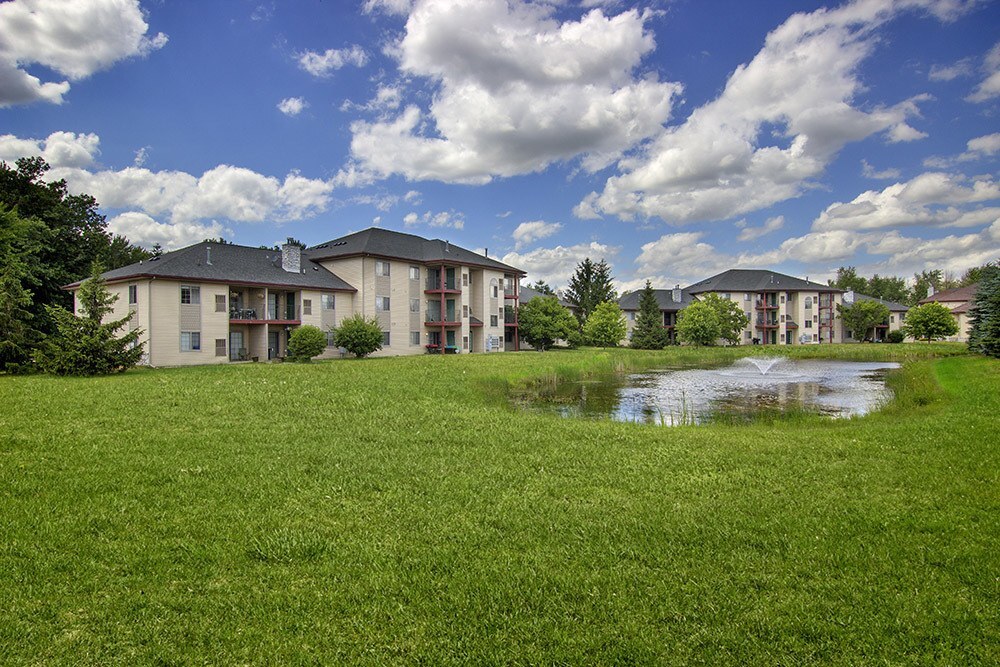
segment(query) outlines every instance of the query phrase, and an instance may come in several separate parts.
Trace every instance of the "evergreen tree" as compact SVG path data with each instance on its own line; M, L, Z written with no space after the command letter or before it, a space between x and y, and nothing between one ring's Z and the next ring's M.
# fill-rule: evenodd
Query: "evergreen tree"
M548 285L545 281L539 280L534 283L527 286L530 289L545 295L555 296L555 292L552 287Z
M663 316L650 281L647 280L639 299L639 309L630 344L635 349L661 349L669 343L669 333L663 326Z
M621 340L625 338L627 331L627 325L623 314L617 303L611 302L603 302L597 306L586 321L583 332L586 340L589 344L602 347L616 347Z
M31 294L22 286L19 269L13 261L0 267L0 371L17 373L28 369L30 361L30 353L37 336L31 325L32 315L28 309L32 301Z
M604 260L594 263L590 258L586 258L578 266L569 283L566 293L566 300L576 308L576 316L581 327L587 320L599 303L617 301L617 293L613 286L613 280L610 267Z
M138 328L118 337L117 332L126 326L132 315L105 323L103 319L113 311L113 305L118 297L110 293L101 275L101 266L95 262L90 278L81 285L77 292L80 317L58 306L47 306L48 313L56 327L56 332L46 340L38 354L38 365L43 371L58 375L92 376L122 372L136 365L142 357L143 349L138 339L142 332Z
M915 305L928 296L932 286L936 292L942 289L943 276L941 270L937 269L935 270L925 270L920 273L914 273L914 284L909 293L909 297L905 303L908 305Z
M969 346L971 350L990 356L1000 358L1000 263L983 267L979 274L979 283L971 313L972 328L970 333Z
M569 340L578 330L578 323L571 313L561 305L556 297L552 296L534 297L519 308L518 317L520 335L535 349L542 351L549 347L557 340Z

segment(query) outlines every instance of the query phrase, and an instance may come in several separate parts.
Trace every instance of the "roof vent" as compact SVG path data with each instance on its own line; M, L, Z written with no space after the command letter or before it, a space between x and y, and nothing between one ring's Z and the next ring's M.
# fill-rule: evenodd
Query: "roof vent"
M446 252L450 252L449 241L447 240L445 240L445 246L444 251Z

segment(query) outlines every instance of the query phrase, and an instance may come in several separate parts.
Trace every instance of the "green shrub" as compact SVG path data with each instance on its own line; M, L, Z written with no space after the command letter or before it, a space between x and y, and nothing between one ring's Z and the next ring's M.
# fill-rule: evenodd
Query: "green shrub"
M309 325L303 325L292 332L288 342L288 353L291 361L308 362L314 357L322 354L326 347L326 337L322 330L317 327Z
M894 330L889 332L886 339L888 343L897 344L903 343L905 339L905 334L900 330Z
M366 356L382 348L383 336L381 326L376 318L367 318L359 313L342 321L340 326L332 329L335 344L359 358Z

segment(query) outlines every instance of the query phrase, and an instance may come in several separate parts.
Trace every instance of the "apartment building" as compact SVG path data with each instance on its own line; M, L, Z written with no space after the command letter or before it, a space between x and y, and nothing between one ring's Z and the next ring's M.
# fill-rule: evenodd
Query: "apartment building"
M885 342L889 333L900 329L905 321L906 314L909 309L906 305L865 295L851 291L847 291L842 296L842 302L846 308L860 301L876 301L886 306L889 311L889 317L874 327L871 340L875 342ZM848 342L860 342L865 340L869 332L854 332L843 328L843 341Z
M289 337L298 326L313 325L327 331L355 313L377 318L383 330L383 347L376 355L501 351L518 349L518 294L522 271L444 241L373 228L305 249L289 241L278 251L207 241L102 274L112 294L119 296L112 317L119 318L133 312L129 327L143 330L144 364L159 366L191 365L284 358ZM325 357L341 356L330 337ZM82 281L66 286L74 293Z
M695 300L686 289L682 289L678 285L671 289L655 289L654 294L661 313L662 325L668 332L670 344L678 343L675 329L680 311ZM625 316L627 329L626 338L631 340L638 316L641 290L624 294L619 299L618 303Z

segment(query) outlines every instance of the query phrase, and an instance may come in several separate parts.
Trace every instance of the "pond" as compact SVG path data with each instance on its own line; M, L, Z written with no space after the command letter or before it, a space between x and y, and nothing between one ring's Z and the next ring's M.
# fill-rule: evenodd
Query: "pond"
M598 381L565 382L541 391L537 390L515 397L515 401L531 410L554 412L566 417L600 418L663 425L696 424L715 421L734 422L751 421L762 416L779 416L805 412L817 413L831 417L847 417L865 414L884 405L893 396L885 383L886 372L900 365L890 362L856 362L829 360L796 360L783 357L747 357L728 365L712 368L663 369Z

